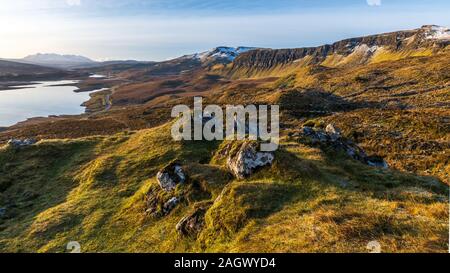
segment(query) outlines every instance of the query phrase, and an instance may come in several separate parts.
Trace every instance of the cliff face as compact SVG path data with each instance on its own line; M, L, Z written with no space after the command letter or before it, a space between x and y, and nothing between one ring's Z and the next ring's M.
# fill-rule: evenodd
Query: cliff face
M408 51L413 51L421 49L430 49L434 51L445 48L450 43L449 30L442 27L428 25L415 30L401 31L370 36L347 39L328 45L313 47L289 49L259 49L250 51L242 54L236 58L230 70L242 68L251 68L268 69L278 65L288 64L306 57L310 57L310 62L317 64L325 60L327 56L338 55L345 57L358 52L363 53L361 56L373 56L381 49L393 52Z

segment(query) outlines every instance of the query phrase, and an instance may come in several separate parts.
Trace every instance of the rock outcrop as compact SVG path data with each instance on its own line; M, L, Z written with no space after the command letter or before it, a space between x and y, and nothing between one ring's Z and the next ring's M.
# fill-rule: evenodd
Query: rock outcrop
M157 179L159 184L162 189L166 191L170 191L174 190L177 185L186 181L186 175L180 163L175 162L170 164L157 173Z
M186 216L181 219L176 226L176 229L179 234L184 236L191 237L196 237L199 232L203 229L205 222L204 218L205 216L206 211L208 210L209 206L205 206L198 208Z
M163 208L163 214L166 215L170 213L178 204L179 202L179 198L175 197L170 198L168 201L164 203Z
M33 145L33 144L37 143L37 140L33 139L22 139L24 140L18 139L11 139L6 143L11 147L16 148L20 148Z
M310 62L314 64L318 64L324 61L330 55L348 56L356 52L362 51L367 53L363 55L372 55L379 49L396 51L409 50L414 50L422 48L430 48L434 50L442 49L450 44L450 40L439 38L448 35L448 30L442 30L437 26L426 26L413 30L393 32L354 38L346 39L332 44L328 44L316 47L297 48L289 49L256 49L240 54L234 61L231 70L247 69L268 69L283 65L289 64L306 57L310 57Z
M237 179L243 179L253 174L256 169L266 166L271 165L274 159L274 154L271 152L257 152L257 146L258 146L256 142L244 142L237 150L234 154L229 154L227 161L227 166Z
M325 132L335 141L341 138L341 133L340 129L336 128L333 124L329 124L325 129Z
M161 194L163 190L156 186L152 186L149 190L146 195L145 200L146 205L145 208L145 213L151 216L156 217L162 217L168 215L180 202L182 198L174 196L169 199L163 196L166 194Z
M312 128L307 126L303 127L301 135L307 143L314 145L320 145L332 148L339 151L344 151L348 156L365 164L376 167L388 168L388 164L381 157L375 156L368 156L364 150L350 140L342 137L340 130L332 124L327 125L325 130Z

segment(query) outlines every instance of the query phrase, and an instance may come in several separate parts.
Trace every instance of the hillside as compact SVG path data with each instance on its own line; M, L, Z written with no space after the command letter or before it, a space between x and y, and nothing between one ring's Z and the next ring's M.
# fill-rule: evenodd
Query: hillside
M111 89L93 97L89 104L101 109L107 95L111 108L78 117L53 117L16 125L0 130L0 252L64 252L68 241L79 241L84 252L368 252L367 243L378 241L383 252L448 252L450 163L450 56L448 30L437 26L425 26L418 29L349 39L315 48L242 50L220 47L207 52L190 55L159 63L107 65L91 71L111 75L107 80L96 79L94 84L107 84ZM179 104L193 105L193 96L202 96L205 104L279 104L281 112L281 147L268 157L274 160L242 177L236 170L240 156L256 143L191 141L173 142L170 132L172 107ZM37 143L19 148L6 142L11 139L36 138ZM177 182L172 190L163 185L164 173ZM175 177L181 169L183 176Z
M9 61L3 60L0 59L0 77L13 76L28 75L37 74L41 74L56 73L60 72L59 70L40 66L31 64L27 64Z
M0 250L17 252L64 252L67 241L78 240L86 252L189 252L196 251L267 252L316 252L320 251L365 252L367 243L373 240L380 241L385 252L445 252L448 248L448 188L437 185L434 178L417 176L393 170L383 170L366 166L339 154L334 154L297 142L295 138L284 138L273 165L244 181L237 180L229 175L220 155L225 144L196 142L173 143L169 135L170 126L165 126L133 133L121 133L108 137L95 137L72 140L43 141L36 145L19 151L4 149L0 152L1 172L0 184L2 188L1 203L7 208L1 222L0 239ZM157 185L156 172L175 159L181 162L189 177L189 182L179 185L174 192L165 192ZM195 235L185 236L177 234L176 226L180 219L199 208L206 210L204 227ZM149 215L148 210L163 205L174 196L183 200L167 215Z
M13 86L18 86L27 84L31 81L54 80L64 78L62 77L80 76L77 72L76 75L70 75L70 73L57 69L30 64L26 64L18 62L9 61L0 59L0 91L9 89Z
M373 35L364 37L346 39L329 45L324 45L316 47L289 49L265 49L253 50L240 55L229 67L229 73L235 77L265 76L310 65L319 65L330 68L355 66L380 62L398 60L410 57L429 56L446 48L450 43L450 32L447 28L430 25L426 25L418 29Z

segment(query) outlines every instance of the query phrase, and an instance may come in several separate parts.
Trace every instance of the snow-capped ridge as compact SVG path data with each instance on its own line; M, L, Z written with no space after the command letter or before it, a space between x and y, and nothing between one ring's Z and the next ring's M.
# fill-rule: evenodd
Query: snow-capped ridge
M381 48L381 47L376 45L372 46L368 46L367 44L361 44L359 45L358 45L353 48L353 52L361 52L365 54L372 54L376 52L377 50Z
M256 49L258 48L253 47L242 47L244 46L234 47L220 46L204 52L188 55L184 56L187 58L194 58L202 61L213 60L220 60L233 61L236 57L245 52Z
M446 27L442 26L434 25L427 25L422 27L425 31L425 37L426 39L437 40L450 40L450 29Z

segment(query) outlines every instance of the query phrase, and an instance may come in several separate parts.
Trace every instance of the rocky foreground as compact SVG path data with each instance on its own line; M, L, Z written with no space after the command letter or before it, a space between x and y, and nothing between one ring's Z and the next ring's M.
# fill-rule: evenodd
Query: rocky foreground
M341 135L346 134L331 124L325 128L301 127L291 134L282 137L280 149L272 153L260 153L256 142L173 142L170 137L170 125L158 128L114 135L109 137L92 137L73 140L45 140L37 143L14 140L0 149L1 175L0 244L2 251L39 252L63 252L68 241L79 240L83 251L94 252L112 251L127 252L243 251L308 252L330 251L345 252L366 252L369 241L378 240L385 252L446 252L448 247L448 187L436 178L417 176L390 169L381 158L372 159L364 150Z

